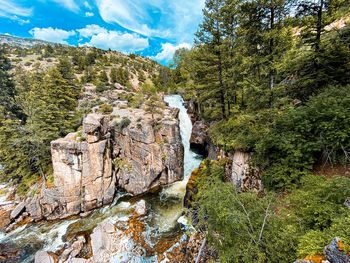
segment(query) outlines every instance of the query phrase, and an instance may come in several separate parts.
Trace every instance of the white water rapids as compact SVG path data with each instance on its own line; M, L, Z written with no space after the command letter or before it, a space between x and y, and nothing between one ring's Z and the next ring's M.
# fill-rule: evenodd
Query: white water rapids
M0 232L0 250L2 245L9 247L13 246L20 251L20 262L32 262L34 258L35 252L39 250L54 251L62 247L65 241L65 235L68 233L72 235L79 233L91 231L97 224L108 218L121 218L130 216L130 204L140 199L139 197L128 199L125 197L121 196L122 201L118 199L111 205L97 210L92 214L86 218L79 218L56 222L41 222L21 227L7 234ZM174 235L177 230L177 221L184 210L183 205L183 200L187 183L192 171L197 168L202 160L202 156L197 154L190 149L190 138L192 130L192 124L185 107L182 97L178 95L170 95L165 97L165 101L172 107L180 109L179 115L181 136L184 147L184 179L169 186L164 188L159 194L150 194L142 197L149 206L149 213L146 219L147 228L146 234L152 242Z

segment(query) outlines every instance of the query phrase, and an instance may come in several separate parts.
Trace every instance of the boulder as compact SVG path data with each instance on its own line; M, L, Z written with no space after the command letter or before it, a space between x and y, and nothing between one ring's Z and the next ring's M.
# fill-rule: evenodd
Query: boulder
M334 238L331 243L327 246L325 247L324 252L325 255L327 260L330 262L335 263L349 263L350 261L350 255L345 252L344 249L344 245L343 241L339 238Z
M11 213L10 216L11 219L15 219L21 215L25 210L26 206L25 202L20 202Z
M110 219L106 219L106 220L100 223L93 231L91 235L91 243L93 256L92 259L94 263L125 262L155 262L153 261L147 261L144 257L146 254L146 250L142 246L134 240L132 231L126 231L129 227L130 229L129 222L117 222L116 225Z
M56 263L56 261L53 256L48 253L49 252L42 251L38 251L37 253L36 251L34 263Z
M74 258L80 253L83 248L84 244L86 241L84 237L83 236L79 236L76 241L75 241L65 249L62 253L60 257L60 262L64 262L68 260L69 259Z
M31 216L33 220L37 221L42 219L43 218L42 209L40 203L40 199L37 195L36 197L27 200L26 209Z
M136 215L141 216L143 216L147 214L147 211L146 204L145 200L141 200L137 202L135 206L135 211Z

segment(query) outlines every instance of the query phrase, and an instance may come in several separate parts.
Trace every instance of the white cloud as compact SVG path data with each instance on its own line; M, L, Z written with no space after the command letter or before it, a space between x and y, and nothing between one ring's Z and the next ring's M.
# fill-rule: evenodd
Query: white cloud
M123 33L116 31L109 31L107 32L102 32L92 36L90 42L86 43L90 46L94 46L103 49L109 49L116 50L124 52L129 53L142 50L149 46L149 42L147 38L144 38L136 34L127 33Z
M74 31L68 31L60 29L50 27L46 28L37 28L37 27L32 29L28 32L36 39L44 40L46 41L64 44L68 44L66 40L70 37L75 35L77 33Z
M85 12L85 16L88 17L93 17L94 15L94 13L90 12Z
M101 16L103 20L109 23L117 23L123 27L138 33L148 36L152 36L176 39L177 43L186 42L192 42L193 38L193 34L201 20L202 16L202 9L204 6L205 0L179 0L175 1L163 0L95 0Z
M69 10L73 12L77 12L79 11L79 7L77 3L76 4L75 0L52 0L55 2L63 6Z
M92 25L88 25L84 28L80 29L77 30L82 37L87 38L100 33L108 33L108 30L104 28L99 26L100 25L90 24Z
M12 20L18 21L24 23L27 21L20 18L21 17L30 17L32 14L32 8L28 8L22 7L14 3L10 0L0 0L0 17L4 17L9 18Z
M11 20L18 22L19 25L22 25L30 23L30 20L28 19L23 19L15 15L8 18L12 19Z
M156 59L155 60L168 62L172 60L174 55L177 49L184 48L190 49L191 47L191 45L187 43L182 43L178 45L174 45L170 43L165 43L163 44L162 45L162 51L152 58Z
M89 9L87 10L92 10L92 8L90 4L88 3L90 2L85 1L83 4L85 8Z

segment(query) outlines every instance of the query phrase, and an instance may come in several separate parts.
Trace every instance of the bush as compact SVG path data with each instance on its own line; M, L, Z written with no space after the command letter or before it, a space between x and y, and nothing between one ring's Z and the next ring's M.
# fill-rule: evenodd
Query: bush
M264 110L254 113L241 113L230 119L214 125L210 132L211 137L215 143L227 151L238 149L255 152L254 157L255 165L259 166L264 172L264 181L269 188L280 190L287 189L295 186L300 183L300 179L310 171L316 163L320 162L332 165L336 163L344 164L349 162L350 150L350 99L349 86L343 87L330 87L318 95L311 98L304 106L294 107L288 107L282 110L272 109Z
M105 114L111 114L113 111L113 107L111 105L104 103L100 105L99 108L99 112Z
M222 182L225 174L224 162L207 162L201 168L199 174L198 193L195 199L199 205L199 223L198 228L207 230L209 243L216 248L221 262L292 262L299 258L303 258L307 256L322 255L324 247L329 244L334 237L339 236L346 244L346 252L350 249L349 231L350 215L349 209L344 206L344 201L350 194L350 179L342 177L327 178L313 175L304 176L301 180L301 187L279 198L268 192L260 198L254 193L240 193L233 184Z

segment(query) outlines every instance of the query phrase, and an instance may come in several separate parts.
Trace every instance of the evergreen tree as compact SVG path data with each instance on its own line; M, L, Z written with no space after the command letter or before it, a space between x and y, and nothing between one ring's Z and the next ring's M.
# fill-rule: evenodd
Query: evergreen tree
M99 80L102 82L107 84L109 81L107 74L105 70L102 70L99 75Z
M11 115L15 115L23 120L25 117L16 103L15 98L17 93L15 87L12 77L10 73L11 66L10 62L4 54L4 50L0 47L0 103L1 107L0 111L3 116Z
M117 82L117 72L116 68L113 67L111 70L110 75L111 83L114 84Z
M120 84L124 86L126 86L129 80L129 74L127 70L122 68L123 67L119 67L117 71L117 82Z
M197 81L202 87L204 92L203 97L207 96L212 98L216 98L220 106L222 118L226 118L225 97L225 88L223 68L224 45L223 44L225 33L223 27L223 19L221 15L221 11L224 5L225 0L207 0L204 11L204 19L196 35L196 45L198 50L195 54L197 55L195 59L198 67Z
M49 69L47 73L43 73L39 70L29 74L24 71L17 71L17 79L22 80L17 82L17 89L21 92L16 98L23 111L26 116L26 121L22 122L16 118L9 118L1 117L0 134L0 162L3 167L1 174L1 178L7 180L11 178L20 182L22 194L26 191L28 186L35 182L39 176L45 178L51 169L50 142L73 131L80 125L79 116L76 112L79 90L73 83L72 79L65 79L60 71L60 66Z
M302 36L306 43L310 44L313 48L317 56L320 51L321 44L321 40L322 36L325 31L325 27L334 21L339 17L339 11L348 9L349 2L345 0L319 0L315 1L303 0L298 3L297 10L298 11L297 15L301 20L301 27L303 25Z

